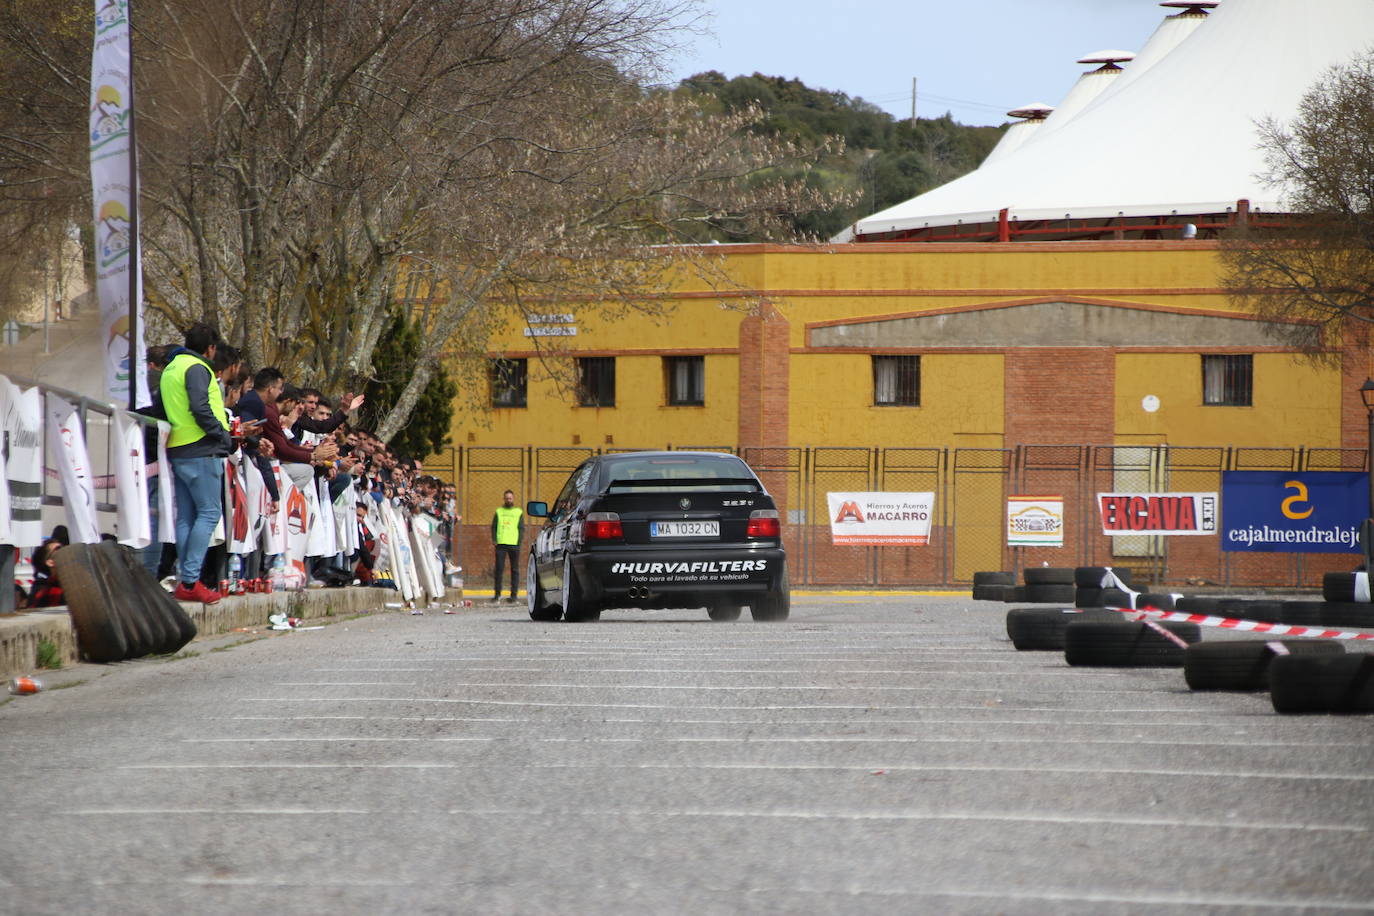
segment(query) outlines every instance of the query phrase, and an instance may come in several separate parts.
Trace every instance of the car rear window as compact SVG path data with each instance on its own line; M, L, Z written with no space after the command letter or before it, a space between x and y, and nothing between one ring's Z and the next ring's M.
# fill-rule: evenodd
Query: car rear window
M608 492L643 492L661 489L743 492L756 492L761 489L747 466L739 459L729 456L626 456L606 462Z

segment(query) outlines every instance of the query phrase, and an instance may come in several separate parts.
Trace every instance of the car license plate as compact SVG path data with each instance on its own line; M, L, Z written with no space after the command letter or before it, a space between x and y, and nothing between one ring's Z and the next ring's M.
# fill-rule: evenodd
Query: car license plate
M650 523L650 536L656 538L709 537L719 537L719 521L658 521Z

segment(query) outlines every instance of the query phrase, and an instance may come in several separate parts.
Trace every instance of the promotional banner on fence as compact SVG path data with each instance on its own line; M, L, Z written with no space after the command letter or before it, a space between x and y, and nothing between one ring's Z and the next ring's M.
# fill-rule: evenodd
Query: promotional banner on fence
M1029 546L1062 547L1064 532L1064 512L1062 495L1043 496L1025 495L1008 496L1006 542L1008 546Z
M35 387L23 390L0 375L0 422L8 440L8 454L6 464L6 478L10 507L10 543L21 548L39 547L43 540L41 506L43 471L42 461L43 411L39 389Z
M1369 511L1369 478L1364 472L1301 472L1232 471L1223 473L1224 527L1223 549L1229 551L1249 551L1303 553L1359 553L1358 531Z
M110 399L130 404L130 387L133 383L139 407L150 403L147 387L141 299L141 281L136 242L136 164L133 143L132 81L128 0L96 0L90 90L89 145L94 214L96 293L102 319L102 344L105 348L106 388ZM139 285L134 292L135 317L131 325L131 278Z
M827 494L833 545L898 546L924 546L928 544L934 505L934 492L832 492Z
M148 508L149 500L142 424L124 411L116 408L111 418L114 446L113 460L116 480L117 525L120 543L139 549L151 543L152 535Z
M46 398L46 422L48 433L49 450L57 466L71 542L93 544L100 540L93 476L82 426L75 407L64 399L48 391Z
M1097 498L1104 535L1147 535L1192 536L1213 535L1217 533L1218 496L1215 492L1170 492L1166 493L1098 493Z

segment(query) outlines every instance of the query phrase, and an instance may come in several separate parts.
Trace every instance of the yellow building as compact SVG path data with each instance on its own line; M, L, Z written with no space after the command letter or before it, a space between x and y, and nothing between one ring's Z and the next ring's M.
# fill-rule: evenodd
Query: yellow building
M492 340L488 410L455 418L453 471L463 484L467 517L477 519L506 486L518 485L524 498L551 498L571 468L592 451L637 448L730 448L749 459L787 509L802 582L826 583L966 583L974 571L1026 564L1116 563L1144 567L1153 577L1274 584L1291 578L1288 556L1263 561L1220 554L1215 539L1105 538L1092 517L1093 492L1120 490L1219 490L1222 471L1244 469L1359 469L1366 430L1357 390L1369 367L1363 350L1348 352L1336 366L1305 359L1279 327L1237 309L1221 288L1216 241L1131 241L713 246L737 288L727 291L685 278L665 295L665 314L602 320L594 311L559 306L503 331ZM875 550L830 546L824 517L825 492L881 490L937 491L940 515L929 548ZM1064 549L1006 549L1003 534L1006 495L1019 492L1062 494L1069 521ZM1330 554L1296 574L1304 583L1344 557ZM553 372L544 368L535 341L560 347Z

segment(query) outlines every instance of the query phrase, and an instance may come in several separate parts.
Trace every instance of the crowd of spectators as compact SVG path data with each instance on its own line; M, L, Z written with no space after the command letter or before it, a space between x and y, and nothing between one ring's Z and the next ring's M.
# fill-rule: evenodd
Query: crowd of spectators
M210 544L224 511L224 459L238 452L258 467L270 498L270 513L278 511L281 494L271 463L274 458L292 483L303 490L326 480L330 499L337 502L347 490L353 494L359 548L348 554L310 558L307 565L308 586L388 585L377 566L378 540L370 505L386 501L407 517L423 513L433 517L447 544L453 536L456 503L454 487L424 473L420 459L398 453L354 420L365 398L348 392L335 399L313 388L293 385L277 367L253 368L206 323L188 329L184 344L148 348L149 389L154 403L140 412L172 424L165 467L150 463L149 504L154 540L143 553L144 566L181 600L219 602L223 584L266 580L281 567L278 556L264 554L262 547L244 554L231 554L229 538ZM23 607L60 605L63 598L51 557L62 544L51 538L33 552L34 585L22 599ZM158 473L174 475L176 544L158 542ZM145 426L145 454L157 458L156 426Z

